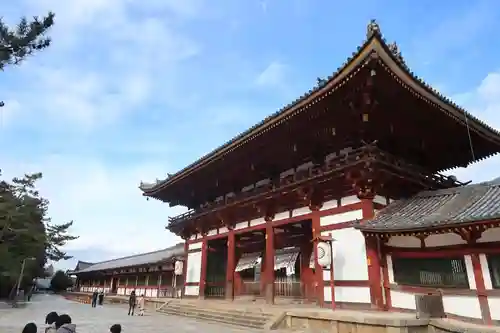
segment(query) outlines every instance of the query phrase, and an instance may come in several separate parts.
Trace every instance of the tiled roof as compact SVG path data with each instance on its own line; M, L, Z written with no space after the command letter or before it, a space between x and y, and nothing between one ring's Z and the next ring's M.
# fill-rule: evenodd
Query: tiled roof
M180 243L176 245L165 249L152 252L119 258L94 264L84 269L74 272L75 274L98 271L122 268L164 262L176 257L180 257L184 255L184 243Z
M451 225L496 219L500 219L500 181L496 178L494 181L441 190L422 192L409 199L395 201L377 214L374 219L366 223L355 225L359 229L369 231L399 231L436 228Z
M95 264L93 263L81 261L78 261L77 265L75 270L82 270L91 266Z

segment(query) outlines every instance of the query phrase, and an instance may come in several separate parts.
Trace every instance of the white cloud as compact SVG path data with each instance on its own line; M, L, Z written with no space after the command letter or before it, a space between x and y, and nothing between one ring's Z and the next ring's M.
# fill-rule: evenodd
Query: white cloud
M273 61L258 75L255 81L257 85L263 86L267 86L278 87L283 85L284 83L287 71L287 66L284 64L277 61Z
M152 4L156 10L165 9L175 16L158 17L151 15L140 15L139 7L145 10L150 9L146 3L124 0L79 0L75 1L47 0L36 2L29 0L30 12L44 13L52 9L56 14L56 23L51 33L53 45L43 52L43 61L38 57L29 60L21 68L26 84L7 92L7 97L19 105L20 112L15 113L24 116L23 121L30 120L38 125L43 120L54 125L70 125L76 129L90 130L97 126L106 126L123 115L139 109L152 93L167 96L175 96L174 92L164 91L170 89L175 89L174 78L178 63L195 55L200 51L199 45L185 35L170 23L170 19L194 15L197 9L202 8L200 0L185 0L181 6L168 1L161 5L158 1Z
M493 72L488 74L476 88L471 91L454 96L452 99L459 104L463 106L472 114L496 129L500 129L500 72ZM460 180L486 181L500 176L500 156L495 156L486 160L473 164L467 168L459 168L449 172L455 174Z
M185 210L181 208L168 208L168 205L155 200L146 200L138 188L140 179L150 179L165 174L165 164L138 163L125 166L115 165L106 165L101 161L84 156L64 156L52 155L37 159L33 159L27 162L17 160L9 163L2 162L2 167L6 177L14 177L21 172L43 172L44 177L39 186L42 195L50 200L49 213L55 224L74 220L73 234L81 236L78 240L70 242L65 249L72 250L83 250L89 248L101 248L109 253L135 253L149 251L175 244L181 240L164 229L170 215L177 215Z

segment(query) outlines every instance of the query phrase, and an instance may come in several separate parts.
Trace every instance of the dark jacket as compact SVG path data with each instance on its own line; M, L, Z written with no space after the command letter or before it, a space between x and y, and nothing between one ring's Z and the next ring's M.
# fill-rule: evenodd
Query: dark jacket
M136 295L133 293L132 293L129 298L129 305L136 305Z

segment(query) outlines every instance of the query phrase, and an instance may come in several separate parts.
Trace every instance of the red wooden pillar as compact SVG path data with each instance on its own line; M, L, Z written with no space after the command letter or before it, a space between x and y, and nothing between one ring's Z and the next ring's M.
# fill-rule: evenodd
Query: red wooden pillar
M314 211L311 219L312 223L312 233L314 242L313 245L313 250L315 261L315 275L314 284L316 296L319 305L322 307L324 306L324 288L323 269L321 265L320 266L317 259L318 257L317 245L321 235L320 221L320 217L318 211Z
M471 258L474 275L476 285L476 289L480 306L483 322L489 325L493 324L492 323L491 315L487 297L483 274L479 256L479 254L471 254Z
M382 293L381 266L379 249L378 238L376 237L365 237L365 241L369 282L370 289L371 307L378 310L384 310L384 302ZM363 220L367 220L372 219L375 215L374 207L372 198L362 198L361 200L362 204Z
M236 263L235 258L235 235L233 229L229 229L228 235L227 248L228 251L227 256L226 279L226 289L225 293L226 299L233 300L234 296L234 272Z
M265 266L266 264L265 273L265 282L264 288L266 303L270 304L274 304L274 281L275 277L274 264L275 251L274 246L274 231L272 226L271 221L267 221L265 241L266 245L265 254Z
M206 278L207 268L207 262L208 250L207 241L205 237L204 237L202 241L201 261L199 289L199 297L202 299L206 298L205 297Z

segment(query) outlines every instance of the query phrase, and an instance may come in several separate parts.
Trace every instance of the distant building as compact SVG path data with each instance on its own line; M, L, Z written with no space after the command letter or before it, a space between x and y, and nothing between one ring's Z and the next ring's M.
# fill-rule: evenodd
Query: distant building
M184 261L184 244L176 244L178 245L161 250L92 264L79 261L74 270L67 272L71 275L76 275L77 278L74 290L85 292L92 292L96 290L102 290L106 293L122 295L129 295L134 289L139 296L143 294L147 297L174 297L183 285L184 281L182 276L175 276L174 271L176 261Z

